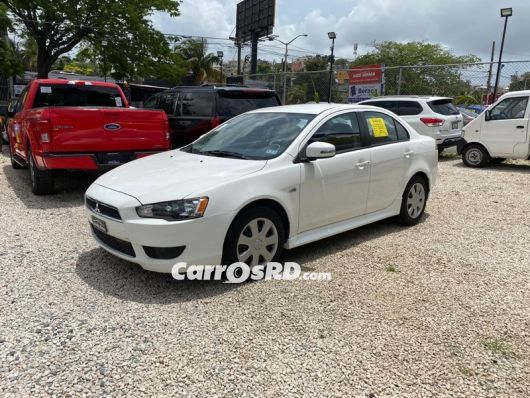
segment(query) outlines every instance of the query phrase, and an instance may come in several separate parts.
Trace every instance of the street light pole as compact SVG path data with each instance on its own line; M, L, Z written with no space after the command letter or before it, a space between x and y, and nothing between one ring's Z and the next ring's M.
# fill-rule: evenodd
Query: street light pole
M282 102L285 106L286 102L286 90L287 82L286 84L287 64L288 50L288 46L298 38L301 37L308 37L308 35L306 34L300 34L292 39L292 40L288 42L284 42L280 40L273 36L269 36L269 40L275 40L284 45L285 47L284 61L283 68L283 77Z
M334 32L330 32L329 31L328 36L332 41L330 63L329 88L328 101L328 103L331 103L332 95L332 89L333 75L334 55L334 44L336 37L336 33Z
M502 58L504 46L506 32L507 28L508 18L512 16L513 14L512 8L502 8L501 11L501 17L505 17L505 20L502 38L499 56L497 72L495 84L494 89L492 102L495 102L497 94L500 78L502 66Z
M106 55L106 50L107 42L105 39L103 42L102 40L103 54L103 61L104 77L104 81L107 82L107 74Z

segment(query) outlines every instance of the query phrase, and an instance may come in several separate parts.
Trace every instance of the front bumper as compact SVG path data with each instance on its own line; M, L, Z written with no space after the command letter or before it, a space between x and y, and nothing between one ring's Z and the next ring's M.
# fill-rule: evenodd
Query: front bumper
M232 218L232 214L227 214L184 221L172 222L156 219L141 218L136 215L136 208L142 204L133 197L104 187L94 183L87 191L86 196L98 202L119 209L121 220L111 218L86 208L87 213L91 227L92 236L101 247L110 253L127 261L138 264L145 270L164 273L171 273L173 266L177 263L185 262L190 265L216 265L221 264L222 252L225 236ZM98 220L104 221L106 228L104 235L98 230L94 228L94 223ZM171 258L163 258L172 256L159 254L174 253L178 256Z

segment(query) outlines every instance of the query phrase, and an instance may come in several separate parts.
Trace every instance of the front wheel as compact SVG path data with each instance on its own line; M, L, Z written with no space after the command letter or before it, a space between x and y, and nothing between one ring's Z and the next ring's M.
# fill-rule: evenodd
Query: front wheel
M225 241L223 253L223 264L228 265L237 262L242 262L252 267L270 262L277 262L282 254L285 234L282 220L274 210L266 207L256 207L248 210L241 214L235 219L228 232Z
M36 166L30 146L28 149L28 160L32 191L36 195L44 195L51 194L54 189L54 179L53 172L49 170L39 170Z
M426 181L421 176L416 176L411 179L406 188L403 195L401 209L397 220L402 224L408 226L416 225L421 219L424 213L428 196L428 189Z
M479 167L477 168L484 167L488 163L489 159L489 155L485 149L485 148L479 145L470 145L463 150L462 157L463 161L466 166L471 167Z

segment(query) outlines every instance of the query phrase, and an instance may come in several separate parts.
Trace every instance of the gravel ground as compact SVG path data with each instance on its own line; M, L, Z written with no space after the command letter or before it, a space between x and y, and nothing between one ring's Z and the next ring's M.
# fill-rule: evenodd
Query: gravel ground
M0 397L59 396L103 396L116 397L156 396L321 397L530 397L530 162L517 162L476 170L464 168L459 159L441 158L439 182L432 195L423 224L407 229L385 221L286 253L287 259L301 263L306 270L332 272L332 282L257 282L240 285L173 281L170 276L145 272L98 249L89 235L81 198L92 179L81 174L59 178L59 193L48 197L34 197L30 192L27 172L11 170L5 147L0 159L0 216L3 221L0 239L1 293L0 316Z

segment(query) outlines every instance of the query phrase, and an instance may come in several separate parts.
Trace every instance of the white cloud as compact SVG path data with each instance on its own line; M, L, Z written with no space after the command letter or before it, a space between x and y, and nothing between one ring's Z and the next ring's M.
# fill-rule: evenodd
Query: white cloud
M458 54L475 54L488 59L492 41L496 40L499 47L502 30L502 21L499 11L501 7L514 7L514 15L509 22L505 51L505 59L530 59L527 41L530 31L527 21L530 10L530 0L401 0L328 0L324 2L317 0L294 1L278 0L274 33L284 40L288 40L301 33L308 33L310 37L298 39L290 49L291 55L304 55L303 48L316 53L329 53L330 42L326 33L332 30L337 33L336 52L338 57L353 58L353 43L359 43L359 54L368 51L373 41L393 40L398 41L424 41L440 43ZM170 33L227 38L235 26L236 0L191 1L184 0L181 6L181 16L173 18L160 14L154 16L155 25L165 33ZM280 59L284 48L278 43L263 43L259 57ZM235 56L235 51L228 41L210 40L211 50L223 49L229 57Z

